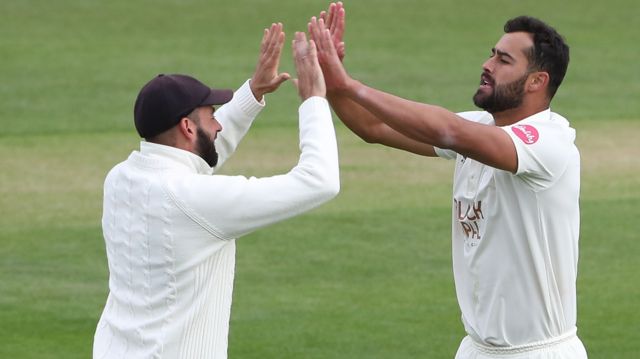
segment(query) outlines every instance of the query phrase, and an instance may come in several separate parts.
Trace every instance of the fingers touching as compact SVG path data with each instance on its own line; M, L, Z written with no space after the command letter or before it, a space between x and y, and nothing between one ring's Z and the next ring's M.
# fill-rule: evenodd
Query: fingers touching
M342 2L335 3L331 3L329 7L328 11L322 11L318 19L324 20L325 25L329 30L331 34L331 37L340 59L342 61L345 55L345 46L343 41L345 29L345 19L346 13Z
M316 17L312 17L310 22L308 25L308 29L312 39L316 42L318 52L322 58L329 56L331 57L335 55L337 56L335 47L329 29L327 28L323 19L316 19Z
M309 31L313 40L314 40L317 48L317 57L323 73L327 90L328 92L335 93L346 91L351 82L350 78L345 70L336 50L330 31L326 26L324 20L312 17L309 26Z
M322 71L318 62L317 51L314 40L307 41L305 32L296 32L292 45L293 56L298 78L294 83L297 87L300 97L304 100L312 96L319 96L323 97L327 94L323 76Z
M293 54L298 74L298 80L293 82L299 87L304 84L306 90L318 92L324 92L324 86L320 89L312 83L318 79L313 62L308 62L312 57L318 69L322 66L322 71L318 71L321 78L324 73L328 88L332 85L339 84L346 73L340 63L345 55L345 47L343 39L345 28L345 10L342 2L331 3L327 11L322 11L318 18L313 17L308 24L308 30L311 38L308 42L305 33L296 33L292 45ZM290 78L289 73L279 73L280 56L284 45L285 36L282 23L273 23L269 28L265 29L262 37L258 62L250 83L250 87L257 100L262 100L264 94L277 90L282 83ZM307 76L305 81L301 75L301 71ZM327 70L331 75L331 82L327 77ZM335 65L337 60L339 66Z

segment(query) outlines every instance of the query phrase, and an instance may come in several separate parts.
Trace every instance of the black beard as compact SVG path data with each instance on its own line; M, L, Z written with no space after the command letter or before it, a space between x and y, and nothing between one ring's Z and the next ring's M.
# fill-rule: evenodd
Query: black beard
M218 160L218 154L215 148L214 142L208 138L204 131L197 127L197 136L196 147L195 149L198 155L205 160L206 163L211 167L216 167Z
M520 78L509 83L502 85L495 86L491 94L487 96L483 95L479 89L473 97L474 104L479 107L492 114L515 108L522 104L524 95L524 86L528 76L527 73Z

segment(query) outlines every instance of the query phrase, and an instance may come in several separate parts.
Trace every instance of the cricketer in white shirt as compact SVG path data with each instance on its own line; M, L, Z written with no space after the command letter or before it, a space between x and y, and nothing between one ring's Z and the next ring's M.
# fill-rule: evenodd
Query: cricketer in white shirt
M509 126L501 127L512 139L517 152L518 166L516 174L494 168L451 151L435 148L440 157L456 160L453 191L452 230L453 265L456 291L465 329L473 343L489 348L510 347L512 352L518 352L519 346L571 338L576 341L576 287L578 252L579 221L580 155L574 143L575 131L565 118L547 109ZM468 120L490 125L495 124L489 112L473 111L458 114ZM577 350L584 350L580 342Z
M323 97L310 97L299 106L299 133L301 154L297 165L289 173L266 178L214 175L213 170L199 155L173 147L145 142L123 162L115 166L106 177L104 188L103 229L109 266L109 296L95 333L93 353L94 358L226 358L235 264L235 239L257 229L310 210L336 196L339 190L339 171L336 139L328 102ZM220 166L232 154L264 104L256 101L247 82L234 94L233 99L215 112L216 118L224 128L216 140Z

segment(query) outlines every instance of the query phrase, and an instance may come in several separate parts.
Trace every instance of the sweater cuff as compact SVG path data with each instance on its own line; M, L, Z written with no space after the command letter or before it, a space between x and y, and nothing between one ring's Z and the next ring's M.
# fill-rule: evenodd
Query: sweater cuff
M312 96L307 99L300 105L299 110L299 114L301 118L305 118L311 114L318 113L318 112L323 113L331 117L330 113L329 104L326 98L318 96Z
M234 98L237 102L239 107L244 113L252 118L256 117L261 110L265 107L266 103L263 96L262 102L258 102L254 96L250 88L250 78L234 93Z

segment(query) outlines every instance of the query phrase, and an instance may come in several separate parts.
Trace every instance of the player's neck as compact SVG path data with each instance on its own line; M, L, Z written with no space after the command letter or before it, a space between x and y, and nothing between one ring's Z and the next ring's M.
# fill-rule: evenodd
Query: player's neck
M535 114L545 110L549 108L549 102L539 102L535 104L531 103L524 103L518 107L511 109L495 113L492 113L494 120L496 126L506 126L511 125L520 121Z

